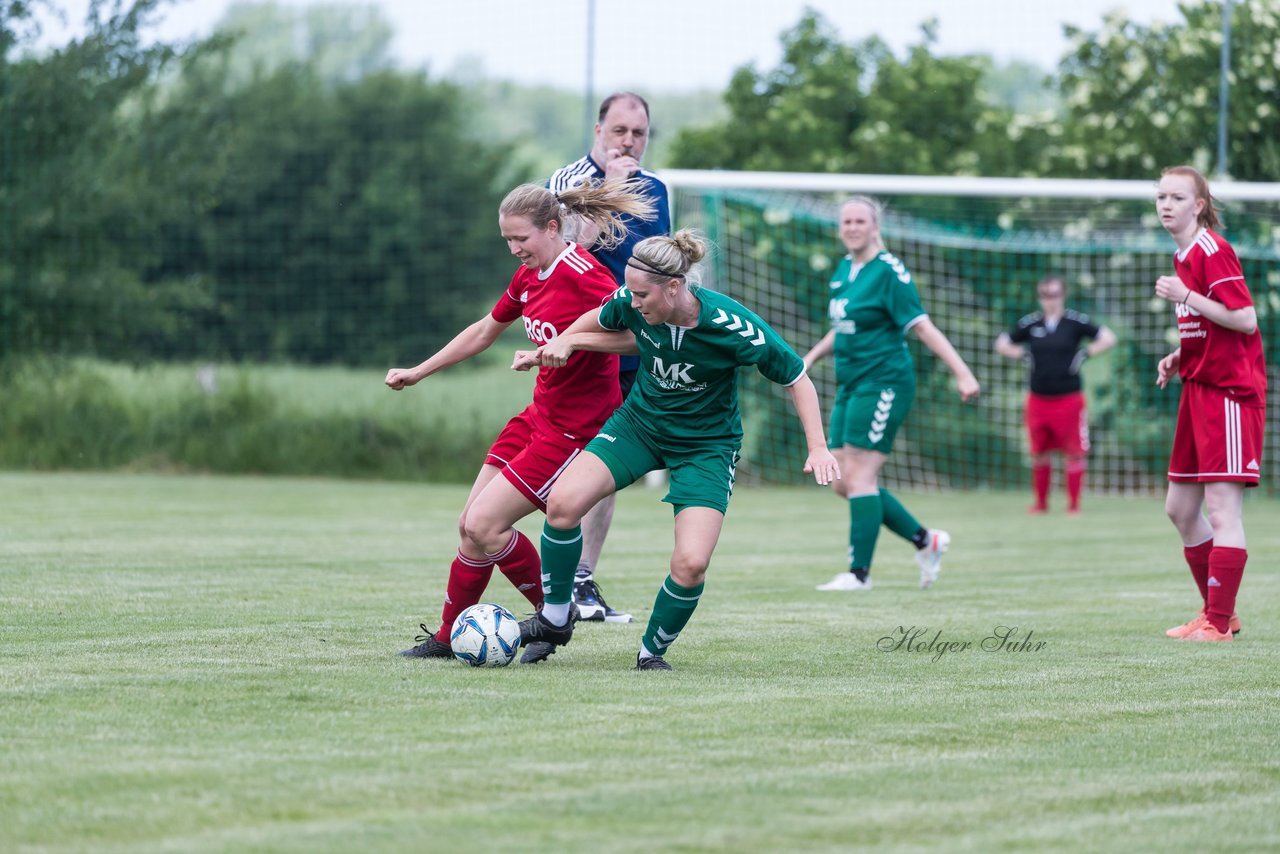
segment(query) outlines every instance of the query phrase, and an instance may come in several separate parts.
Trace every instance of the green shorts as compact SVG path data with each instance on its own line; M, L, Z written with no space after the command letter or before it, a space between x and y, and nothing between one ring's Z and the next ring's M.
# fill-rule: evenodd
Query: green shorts
M915 383L900 383L889 385L881 383L866 383L851 387L841 387L835 399L829 425L829 446L836 449L847 445L879 452L888 455L899 427L909 411L915 396Z
M735 478L740 446L719 442L696 446L666 447L649 431L637 426L618 411L612 416L585 448L603 461L613 476L616 489L620 490L643 477L647 472L664 468L668 470L668 493L662 500L673 505L677 514L686 507L707 507L726 513Z

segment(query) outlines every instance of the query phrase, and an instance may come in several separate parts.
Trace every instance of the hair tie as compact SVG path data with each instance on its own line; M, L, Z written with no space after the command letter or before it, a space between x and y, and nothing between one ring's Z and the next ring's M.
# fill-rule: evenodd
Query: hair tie
M685 274L681 273L668 271L649 264L632 256L627 262L627 265L644 272L669 278L685 278Z

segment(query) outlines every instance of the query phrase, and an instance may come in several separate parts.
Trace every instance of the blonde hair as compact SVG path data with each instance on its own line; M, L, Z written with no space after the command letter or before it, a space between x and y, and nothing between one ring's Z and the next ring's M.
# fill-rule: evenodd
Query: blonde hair
M881 217L884 207L882 203L873 197L861 194L857 194L847 198L840 204L839 209L843 209L844 206L851 204L860 204L865 206L871 211L873 220L878 229L881 223Z
M574 187L555 193L541 185L525 184L513 189L503 200L499 209L501 215L525 217L536 229L545 230L551 221L555 221L563 233L566 213L578 217L594 226L599 232L598 243L605 248L616 247L626 236L627 230L622 218L625 214L645 221L656 218L656 207L654 201L624 178L601 182L585 181Z
M1175 175L1192 178L1193 188L1196 198L1205 202L1204 207L1197 216L1197 222L1201 227L1216 230L1223 226L1218 215L1221 209L1217 205L1217 201L1211 194L1208 182L1204 175L1194 168L1186 165L1180 165L1165 168L1160 176Z
M692 229L682 229L669 236L661 235L648 238L635 245L629 265L646 274L656 282L674 278L681 278L698 283L694 266L705 257L708 251L708 242Z

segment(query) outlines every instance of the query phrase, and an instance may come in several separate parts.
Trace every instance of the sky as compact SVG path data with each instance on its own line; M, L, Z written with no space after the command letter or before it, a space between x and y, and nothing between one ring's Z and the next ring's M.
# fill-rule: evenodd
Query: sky
M877 34L899 53L919 40L920 23L934 17L940 23L938 49L942 54L987 53L1000 61L1025 60L1051 70L1069 46L1061 33L1064 22L1090 31L1100 28L1105 13L1116 10L1141 23L1180 21L1176 0L913 0L647 0L638 3L602 0L364 0L379 7L397 32L392 51L404 68L426 67L435 76L449 75L462 64L478 61L487 77L580 90L586 87L588 8L595 8L594 92L630 88L646 92L676 92L724 88L736 68L752 62L760 69L773 68L780 58L779 35L797 22L807 6L821 12L847 43ZM173 0L153 31L157 38L172 40L208 36L232 0ZM57 44L78 32L89 0L54 0L66 12L70 27L47 21L43 44ZM276 0L284 5L306 5L308 0Z

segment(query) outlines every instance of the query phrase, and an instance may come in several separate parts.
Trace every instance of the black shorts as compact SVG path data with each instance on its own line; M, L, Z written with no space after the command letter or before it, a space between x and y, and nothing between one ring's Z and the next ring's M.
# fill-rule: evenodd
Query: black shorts
M625 400L629 392L634 385L638 374L638 370L632 370L628 371L620 371L619 376L619 385L622 397Z

